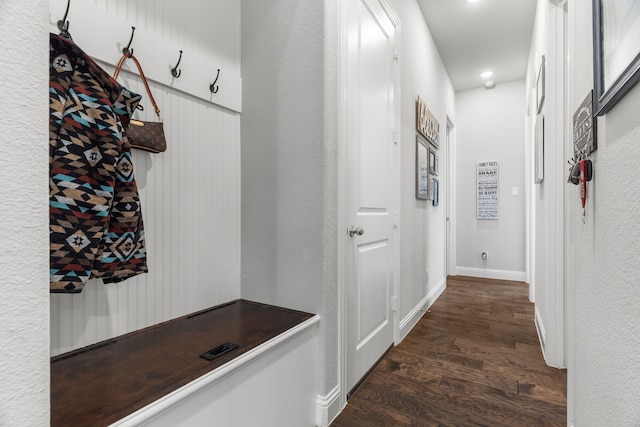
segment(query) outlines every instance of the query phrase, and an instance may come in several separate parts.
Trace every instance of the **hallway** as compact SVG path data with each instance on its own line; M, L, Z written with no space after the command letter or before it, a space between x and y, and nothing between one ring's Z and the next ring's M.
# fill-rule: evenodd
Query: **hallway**
M523 283L456 276L448 278L446 290L401 344L387 354L352 397L339 417L332 423L331 427L474 425L507 426L566 426L566 376L564 371L548 367L544 362L534 324L533 305L529 302L527 286Z

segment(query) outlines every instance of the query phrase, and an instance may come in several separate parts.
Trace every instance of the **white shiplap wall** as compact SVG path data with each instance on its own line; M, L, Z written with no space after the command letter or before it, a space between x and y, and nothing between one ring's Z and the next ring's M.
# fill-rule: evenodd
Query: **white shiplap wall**
M152 80L151 88L162 112L169 149L163 155L134 151L135 174L141 196L150 272L121 283L104 285L101 281L91 280L80 294L51 294L51 353L56 355L155 324L240 297L240 117L238 113ZM69 16L71 33L81 48L91 55L92 41L102 37L116 37L110 34L74 33L74 23L81 19L104 19L136 26L136 35L140 31L155 38L160 46L165 42L182 46L194 56L221 58L221 68L240 75L238 2L234 0L191 0L184 2L166 1L92 0L97 16L74 16L74 1ZM124 73L119 82L144 96L145 110L139 118L154 120L152 108L147 106L145 89L135 75ZM62 17L66 1L50 0L52 25ZM146 70L158 60L149 51L143 60L143 51L136 53ZM116 50L113 61L100 62L109 72L118 57ZM189 78L189 68L181 63L182 79Z

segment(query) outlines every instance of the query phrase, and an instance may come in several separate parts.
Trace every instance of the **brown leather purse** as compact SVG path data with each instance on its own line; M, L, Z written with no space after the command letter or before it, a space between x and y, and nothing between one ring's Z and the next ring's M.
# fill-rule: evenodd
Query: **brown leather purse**
M117 78L125 61L129 58L133 60L139 71L140 75L155 111L159 122L143 121L131 119L127 128L126 133L131 147L155 153L160 153L166 151L167 145L162 120L160 116L160 111L150 89L149 85L139 62L134 55L126 54L121 57L114 72L113 79Z

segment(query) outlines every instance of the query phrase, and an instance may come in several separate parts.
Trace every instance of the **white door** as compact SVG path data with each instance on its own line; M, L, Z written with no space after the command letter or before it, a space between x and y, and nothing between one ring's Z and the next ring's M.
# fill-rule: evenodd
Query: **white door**
M395 169L397 149L394 143L395 109L394 73L399 71L394 55L395 20L390 16L384 0L349 0L348 55L347 73L348 77L347 121L348 167L348 220L352 229L347 246L347 391L351 390L392 344L394 324L392 301L394 286L396 240L394 222L396 211L395 203L396 173Z

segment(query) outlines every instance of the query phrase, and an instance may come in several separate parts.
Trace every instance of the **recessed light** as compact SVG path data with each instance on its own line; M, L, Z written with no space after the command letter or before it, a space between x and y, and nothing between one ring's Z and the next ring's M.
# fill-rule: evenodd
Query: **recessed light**
M486 89L494 89L496 84L494 80L486 80L484 83L485 90Z
M467 3L474 3L480 1L478 0L466 0Z
M484 72L483 72L480 74L481 78L486 79L491 78L494 74L494 72L489 70Z

